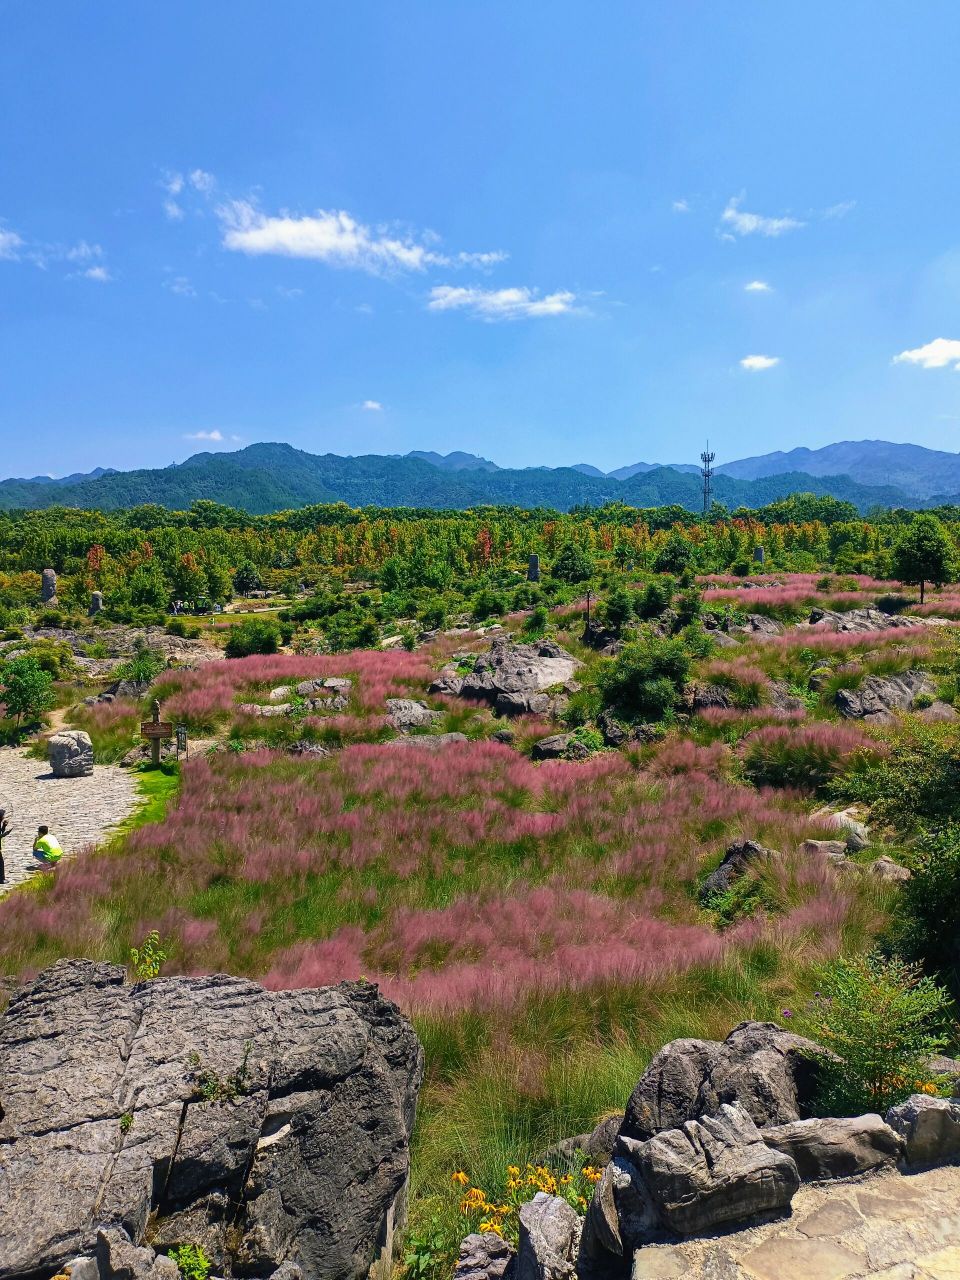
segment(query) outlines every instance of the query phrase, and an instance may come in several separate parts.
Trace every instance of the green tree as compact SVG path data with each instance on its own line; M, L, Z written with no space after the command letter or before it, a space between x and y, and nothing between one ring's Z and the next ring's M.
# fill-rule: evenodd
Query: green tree
M653 568L655 573L680 574L695 566L695 548L680 530L673 530L654 560Z
M628 720L658 721L675 708L689 673L690 657L680 638L651 637L636 643L627 645L615 659L598 673L597 684L604 702Z
M25 715L29 721L38 720L42 713L52 705L53 699L52 691L53 677L38 664L36 660L27 654L7 662L0 676L0 700L5 705L7 717L15 716L18 727Z
M910 585L919 585L921 604L924 600L926 582L932 582L938 589L956 576L956 549L940 520L930 514L921 514L916 516L895 543L892 555L892 571L899 580Z
M567 542L560 548L552 568L552 573L555 578L568 583L577 583L586 581L592 577L594 570L594 564L591 556L585 551L572 542Z
M246 559L239 564L233 575L233 585L236 592L242 595L246 594L260 586L260 575L252 561Z
M277 652L280 644L281 637L278 625L270 619L250 618L231 628L225 649L228 659L249 656L255 654L273 654Z

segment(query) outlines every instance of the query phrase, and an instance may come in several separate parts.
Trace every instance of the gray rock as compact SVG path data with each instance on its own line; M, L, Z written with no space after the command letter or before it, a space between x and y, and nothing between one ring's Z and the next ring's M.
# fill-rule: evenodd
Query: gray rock
M65 1264L64 1271L70 1276L70 1280L101 1280L99 1267L94 1257L77 1257Z
M747 870L758 864L780 856L779 852L765 847L753 840L738 839L728 847L720 864L703 883L700 893L701 900L706 900L715 894L724 892Z
M428 728L441 717L441 712L433 710L421 702L409 699L387 698L386 703L388 711L388 718L392 726L402 731L407 731L413 728Z
M593 1195L585 1220L581 1245L582 1270L597 1269L602 1275L604 1255L624 1256L647 1242L659 1233L660 1225L656 1205L635 1164L625 1154L615 1155L605 1167Z
M931 1075L938 1076L947 1076L952 1085L955 1095L960 1094L960 1060L941 1055L934 1055L927 1064L927 1068Z
M712 709L729 709L735 705L732 691L725 686L716 684L698 684L694 686L692 693L692 711L697 712Z
M90 776L94 770L94 757L91 739L86 732L79 730L61 730L47 740L47 749L51 771L54 777L67 778Z
M458 1260L454 1272L454 1280L505 1280L513 1275L515 1258L515 1252L511 1245L496 1233L473 1233L465 1237L461 1243Z
M610 710L605 710L598 715L596 723L601 734L605 745L612 748L619 748L629 740L629 730L614 715Z
M255 703L244 703L238 705L237 710L239 714L247 715L258 718L274 718L288 715L292 710L292 703L280 703L272 705L267 705Z
M840 689L835 696L835 703L841 716L876 723L889 723L894 721L896 711L909 710L918 694L933 694L934 688L925 672L913 670L890 676L867 676L857 689Z
M797 629L801 630L811 626L824 630L846 633L850 632L863 633L893 629L905 629L923 625L923 620L905 615L890 615L874 608L863 608L840 612L818 608L812 610L807 624L797 624Z
M857 852L867 848L871 843L868 827L856 817L853 808L838 811L824 809L818 810L812 815L815 820L820 820L839 830L849 852Z
M808 839L803 841L800 847L800 852L812 856L817 856L825 858L835 864L846 860L847 846L845 841L841 840L815 839Z
M537 1164L553 1165L572 1160L578 1153L582 1154L585 1163L595 1166L604 1166L611 1160L623 1119L623 1114L615 1114L607 1117L599 1122L592 1131L564 1139L550 1147L535 1160Z
M536 742L531 749L531 759L537 761L561 759L568 759L568 753L571 747L575 742L571 734L563 733L547 737Z
M290 745L287 749L287 753L294 756L305 757L320 759L328 757L331 753L329 749L318 743L307 740L298 740Z
M543 691L555 685L562 685L570 681L581 663L551 640L543 640L526 644L516 644L503 637L494 640L488 653L477 658L473 670L463 678L460 691L463 696L487 701L503 714L541 713L549 710L550 698Z
M848 1177L881 1167L894 1165L903 1154L904 1140L875 1113L852 1118L811 1118L780 1126L767 1127L760 1131L763 1141L770 1147L790 1157L796 1164L801 1179L805 1181Z
M638 1169L665 1229L681 1235L702 1234L724 1224L787 1211L801 1180L792 1158L768 1147L750 1116L741 1106L724 1104L714 1113L658 1134L644 1143L621 1138L621 1145Z
M513 731L508 729L501 729L491 733L491 740L504 745L508 745L513 743L515 739L515 735Z
M42 571L41 578L41 603L55 605L57 602L57 573L51 568L47 568Z
M867 873L883 883L895 884L904 882L912 878L912 873L906 868L888 856L882 855L866 867Z
M180 1272L175 1262L169 1257L156 1255L153 1249L148 1247L139 1247L132 1243L126 1232L120 1229L105 1229L97 1232L96 1249L96 1261L99 1271L100 1280L179 1280Z
M290 1261L286 1261L269 1277L269 1280L304 1280L304 1274L300 1266Z
M443 694L449 696L456 696L460 694L463 686L464 679L455 666L451 665L441 670L428 687L428 693Z
M620 1135L640 1140L717 1110L720 1103L739 1103L759 1126L784 1124L797 1120L809 1106L816 1075L816 1057L824 1052L815 1043L768 1023L747 1022L737 1025L723 1042L681 1039L668 1043L655 1056L629 1098Z
M755 634L771 636L777 636L783 634L785 630L784 625L773 619L760 614L753 613L747 615L745 622L736 624L732 623L728 625L727 630L731 635L748 635Z
M434 735L403 736L386 741L383 745L387 747L402 748L411 748L438 751L457 743L465 743L469 740L464 734L457 732L451 732Z
M99 591L93 591L91 595L88 611L89 616L95 616L103 610L104 604L104 600L103 593Z
M920 1166L950 1163L960 1158L960 1105L957 1101L916 1094L888 1111L885 1122L904 1139L906 1164L913 1166Z
M929 723L952 722L960 718L955 707L949 703L939 700L935 700L931 704L916 711L917 717Z
M298 696L304 698L311 698L323 691L334 694L346 695L352 687L352 680L344 677L327 677L301 681L294 687Z
M169 1218L193 1213L200 1228L222 1210L224 1194L232 1201L231 1267L235 1273L267 1275L289 1259L320 1280L360 1280L371 1267L406 1188L410 1136L422 1070L422 1050L411 1027L373 985L361 983L312 990L267 992L254 983L225 976L165 978L130 986L122 968L75 959L60 962L14 994L0 1022L0 1280L52 1273L69 1258L92 1249L91 1229L124 1230L138 1247L148 1224L160 1234Z
M269 702L274 704L287 702L294 691L292 685L282 685L271 689L268 695Z
M515 1273L517 1280L570 1280L574 1277L582 1227L582 1220L572 1207L562 1198L539 1192L521 1207L519 1218L519 1244Z

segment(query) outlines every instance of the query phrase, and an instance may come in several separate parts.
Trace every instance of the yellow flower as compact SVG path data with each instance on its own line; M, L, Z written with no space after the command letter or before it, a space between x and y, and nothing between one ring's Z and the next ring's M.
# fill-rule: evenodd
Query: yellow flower
M509 1191L514 1191L518 1189L522 1186L522 1181L517 1177L511 1177L507 1182L506 1186Z
M451 1175L451 1181L462 1186L469 1186L469 1180L466 1174L462 1171L458 1170Z
M464 1203L476 1207L482 1206L487 1201L486 1192L477 1187L472 1187L466 1194L464 1198Z
M507 1168L507 1173L511 1178L515 1178L519 1177L520 1173L520 1167L513 1165L509 1165Z
M482 1233L493 1233L502 1236L502 1226L497 1220L483 1220L479 1225L479 1231Z
M560 1179L560 1185L566 1186L570 1184L573 1180L572 1174L568 1174L563 1175Z

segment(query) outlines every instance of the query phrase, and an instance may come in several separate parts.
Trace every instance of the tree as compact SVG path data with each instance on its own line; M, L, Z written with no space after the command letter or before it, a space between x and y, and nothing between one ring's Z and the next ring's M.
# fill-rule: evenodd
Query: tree
M0 677L0 700L4 703L7 716L15 715L17 727L25 715L30 720L37 720L53 703L52 689L53 679L49 672L43 670L34 658L27 655L9 660Z
M225 648L227 658L245 657L255 654L273 654L277 652L281 641L280 630L276 623L268 619L250 618L231 628Z
M255 565L248 559L241 562L236 569L233 576L233 587L241 595L245 595L260 586L260 578L259 573Z
M596 682L604 703L628 720L656 721L661 719L676 706L689 673L691 659L680 638L651 637L640 642L627 645L615 659L598 673Z
M892 573L901 581L910 585L919 585L921 605L924 601L926 581L932 582L937 588L954 579L956 572L956 549L940 520L928 513L916 516L894 545L892 557Z
M678 530L673 530L654 560L653 569L656 574L680 574L685 570L694 567L695 559L695 549L689 540Z
M593 560L589 554L573 543L567 542L559 551L552 569L553 576L558 579L570 583L577 583L585 581L592 577L594 570Z

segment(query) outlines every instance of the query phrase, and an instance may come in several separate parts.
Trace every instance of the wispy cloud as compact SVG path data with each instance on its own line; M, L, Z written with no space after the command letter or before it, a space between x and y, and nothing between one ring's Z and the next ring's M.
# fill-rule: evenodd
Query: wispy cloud
M207 431L202 430L192 433L185 433L183 439L194 440L214 442L221 442L225 439L223 433L217 429Z
M742 237L756 234L766 237L776 237L806 225L801 221L790 216L770 217L744 210L740 207L744 196L731 197L721 215L721 222L733 235Z
M740 360L740 364L742 368L750 372L756 372L768 370L776 366L780 363L780 358L776 357L759 354L749 355Z
M0 226L0 259L17 262L20 258L21 250L25 248L25 243L22 237L11 229Z
M826 220L842 218L846 216L856 207L856 200L845 200L829 207L824 210L821 216Z
M113 278L107 268L101 265L96 265L86 269L81 273L84 278L97 282L104 283L112 281Z
M753 280L744 285L744 291L754 293L768 293L773 291L772 287L768 282L761 280Z
M925 369L936 369L951 366L960 371L960 340L942 338L938 338L920 347L906 350L894 357L894 363L909 363L918 365Z
M488 290L479 288L444 285L435 287L430 292L428 308L435 311L465 310L487 321L550 317L575 311L576 295L569 291L558 291L541 297L537 290L518 287Z
M361 403L360 408L365 411L378 412L382 411L384 406L381 402L371 399L367 399Z
M214 175L199 168L196 168L189 173L188 180L190 184L196 191L207 195L212 193L215 189L217 185L216 179Z
M0 260L28 263L44 271L56 264L70 264L84 269L69 273L66 278L84 278L104 282L112 278L104 263L104 250L100 245L82 240L75 243L50 243L27 239L12 229L0 224Z
M164 287L174 294L184 297L196 297L196 290L189 278L183 275L178 275L164 282Z
M690 206L688 202L685 198L680 198L672 202L672 210L677 213L686 213L690 211Z
M318 210L314 215L266 214L249 200L230 200L219 205L216 211L222 225L222 243L226 249L252 255L275 255L319 261L334 267L357 269L376 275L404 272L424 272L428 267L468 265L487 267L504 260L507 255L501 251L447 255L435 247L435 237L427 233L417 235L392 232L388 229L368 227L344 210Z

